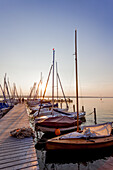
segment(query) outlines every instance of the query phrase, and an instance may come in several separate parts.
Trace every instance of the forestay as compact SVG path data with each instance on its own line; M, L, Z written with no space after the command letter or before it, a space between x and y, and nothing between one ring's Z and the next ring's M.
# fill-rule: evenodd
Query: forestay
M92 138L99 137L105 137L110 136L112 128L112 122L107 122L107 123L95 125L90 126L86 126L82 127L82 133L77 132L73 132L62 136L58 139L65 139L80 138L88 138L88 137Z

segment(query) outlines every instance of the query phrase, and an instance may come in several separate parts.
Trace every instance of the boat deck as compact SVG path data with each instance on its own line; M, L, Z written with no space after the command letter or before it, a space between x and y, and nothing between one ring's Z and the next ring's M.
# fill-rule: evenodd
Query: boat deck
M0 120L0 169L14 170L21 169L31 169L29 170L35 169L39 169L38 161L37 160L36 151L34 145L33 138L31 137L29 138L19 139L10 136L10 131L11 131L17 128L28 127L29 127L29 122L25 104L18 104L16 105L15 105L13 109L12 109L1 119Z

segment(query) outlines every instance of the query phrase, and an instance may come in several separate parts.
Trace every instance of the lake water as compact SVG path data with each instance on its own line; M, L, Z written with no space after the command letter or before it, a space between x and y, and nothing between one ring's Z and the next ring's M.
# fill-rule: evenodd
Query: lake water
M97 154L91 153L83 153L85 154L79 153L79 157L76 152L57 153L55 152L49 153L43 150L37 150L37 154L39 165L40 170L95 170L99 169L99 170L103 169L102 167L109 159L113 157L113 150L112 148L109 150L103 151L100 153L95 153ZM101 98L103 99L97 98L80 98L79 101L79 105L80 111L83 105L86 112L86 121L81 125L90 125L95 124L94 121L94 114L92 113L95 107L96 109L97 124L111 121L112 123L113 119L113 98ZM69 106L69 110L72 111L73 111L73 104L75 104L75 99L73 99L73 103L70 103ZM63 107L65 107L65 104L63 104Z

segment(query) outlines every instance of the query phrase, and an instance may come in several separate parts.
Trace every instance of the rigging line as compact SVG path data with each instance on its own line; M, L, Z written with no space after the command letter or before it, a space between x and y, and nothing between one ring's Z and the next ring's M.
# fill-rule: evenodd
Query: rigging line
M4 97L4 100L7 102L5 94L1 85L0 83L0 87Z
M83 96L83 89L82 89L80 75L79 78L79 92L80 96ZM83 97L81 97L80 102L83 107L84 105L84 101Z
M44 99L47 88L49 80L49 78L51 73L52 67L53 69L53 65L51 65L51 66L48 77L45 88L43 96L43 100Z
M60 84L63 95L65 100L67 109L69 108L67 102L64 92L60 79L58 72L57 71L57 76Z
M53 65L51 65L51 66L48 77L46 84L45 91L44 89L43 99L44 99L47 87L49 80L49 76L50 78L51 71L53 67ZM38 115L39 117L39 113L41 109L42 103L42 99L41 102L40 107L38 111Z
M90 113L89 112L86 116L92 115L90 114L94 113L94 111Z
M41 81L42 80L40 80L37 87L36 94L36 99L38 97L39 99L39 88Z

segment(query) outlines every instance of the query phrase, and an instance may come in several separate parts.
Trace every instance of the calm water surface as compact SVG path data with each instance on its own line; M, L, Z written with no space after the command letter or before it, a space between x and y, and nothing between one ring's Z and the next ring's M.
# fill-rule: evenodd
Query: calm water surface
M56 152L49 153L43 150L37 150L37 154L40 170L92 170L103 169L102 167L106 162L108 160L113 157L113 149L111 148L110 150L104 151L97 153L86 153L82 154L82 153L77 154L76 152L56 153ZM102 100L99 98L81 98L83 99L79 99L79 105L80 111L83 105L86 112L86 122L85 122L81 125L90 125L94 124L94 114L92 113L95 107L96 108L97 122L98 123L102 123L110 121L110 122L113 121L113 98L102 98ZM75 104L75 100L72 101L74 102L69 104L70 111L73 111L73 104ZM65 104L63 104L63 107L65 107Z

